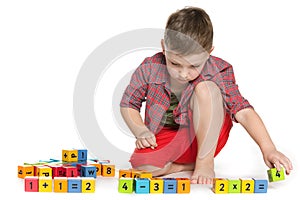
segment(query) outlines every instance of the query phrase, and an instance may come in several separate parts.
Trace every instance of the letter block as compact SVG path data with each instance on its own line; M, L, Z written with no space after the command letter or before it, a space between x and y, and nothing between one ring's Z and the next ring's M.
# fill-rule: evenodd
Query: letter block
M37 176L27 176L24 178L25 186L25 192L39 192L39 187L38 189L39 184L39 180Z
M77 152L78 156L77 160L80 161L87 161L87 149L78 149Z
M139 170L132 169L132 173L131 171L132 175L131 174L132 178L140 178L140 176L143 171Z
M119 178L123 177L124 178L131 178L132 176L132 171L130 170L124 170L120 169L119 172Z
M150 193L150 182L149 178L135 178L134 182L135 188L135 193L140 194L146 194Z
M81 179L82 185L82 193L94 193L95 191L95 187L96 183L95 178L91 177L83 177L81 178L82 180Z
M53 178L54 186L54 192L63 193L67 193L68 191L68 181L67 177L55 177Z
M175 178L166 178L162 179L164 180L164 193L177 193L177 182Z
M134 182L133 178L124 178L122 177L119 179L118 190L121 193L132 193L134 189Z
M52 168L47 166L39 166L36 168L37 172L37 176L42 177L51 177L52 179Z
M101 173L102 167L100 163L90 163L92 164L88 164L96 167L96 176L101 176Z
M23 179L27 176L34 176L34 167L31 165L19 165L18 168L18 178L22 178Z
M78 160L78 151L73 149L74 150L62 150L62 161L65 162L77 162Z
M102 176L107 177L114 177L115 175L115 165L107 164L102 164Z
M253 179L255 183L254 192L255 193L267 193L268 183L268 181L266 180Z
M91 177L95 178L97 177L96 166L88 165L82 165L81 168L81 176L84 177Z
M81 193L82 190L81 187L82 189L81 185L82 187L81 178L79 177L71 177L73 178L68 178L68 192L71 193Z
M140 178L152 178L152 173L150 172L141 172L140 175L139 179Z
M228 180L228 185L229 183L228 188L228 193L241 193L241 180L237 179L233 180Z
M254 193L254 181L253 179L241 178L240 177L241 183L241 193Z
M190 179L186 178L176 178L177 182L177 193L190 193Z
M63 171L65 172L65 176L68 177L77 177L78 175L77 167L69 166L63 166Z
M50 177L41 177L40 175L39 180L39 192L52 192L52 176Z
M280 181L285 179L285 173L283 168L282 167L280 171L276 171L278 170L276 168L272 168L267 171L268 175L269 182L273 182Z
M228 193L228 185L229 187L228 179L220 178L214 178L213 181L213 187L212 189L214 193L219 194L224 194Z
M164 180L161 178L151 178L150 181L150 193L163 193L164 189Z

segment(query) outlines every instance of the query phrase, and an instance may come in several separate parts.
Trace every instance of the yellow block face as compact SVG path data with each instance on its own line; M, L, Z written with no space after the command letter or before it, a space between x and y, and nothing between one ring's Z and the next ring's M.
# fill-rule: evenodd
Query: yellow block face
M159 178L154 178L150 179L150 193L163 193L164 189L164 184L163 179Z
M74 162L78 161L78 150L62 150L62 161L65 162Z
M123 169L119 170L119 178L123 177L124 178L131 178L132 177L132 173L131 170L121 170Z
M141 170L132 170L132 176L131 174L132 178L140 178L140 176L142 172Z
M115 175L115 165L102 164L102 176L109 177L114 177Z
M52 177L52 169L51 167L43 166L39 166L37 169L38 172L38 176L41 177Z
M83 176L82 181L82 193L94 193L95 191L95 179L93 178L84 178Z
M241 181L241 193L254 193L254 183L255 183L253 179L240 179Z
M40 177L39 180L39 192L52 192L52 177Z
M68 182L66 177L54 177L54 192L58 192L65 193L68 191Z
M218 178L214 178L213 183L213 189L214 193L219 194L224 194L228 193L228 186L229 184L227 179Z
M140 174L140 178L152 178L152 173L148 172L141 172Z
M34 167L31 165L22 165L18 166L18 178L25 178L27 176L34 176Z
M190 193L190 179L186 178L176 178L177 182L177 193Z

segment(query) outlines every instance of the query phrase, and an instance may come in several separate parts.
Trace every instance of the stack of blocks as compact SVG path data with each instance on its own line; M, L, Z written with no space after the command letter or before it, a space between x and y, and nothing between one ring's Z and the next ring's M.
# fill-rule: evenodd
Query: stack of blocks
M233 179L218 178L214 178L213 183L213 189L212 187L213 192L217 194L238 193L267 193L268 185L268 180L251 178L245 178ZM268 170L268 176L269 182L273 182L277 181L284 180L284 171L283 167L280 172L276 168L272 168L272 169Z
M151 173L143 171L133 170L119 170L119 180L118 191L121 193L131 193L135 192L137 194L147 194L152 193L150 194L161 193L177 193L181 194L186 193L190 193L190 179L186 178L153 178Z
M43 161L36 163L31 164L27 163L18 166L18 177L24 179L25 183L25 192L55 192L84 193L91 193L95 192L96 176L115 177L115 166L111 165L109 161L103 161L93 160L88 162L87 157L87 149L73 149L71 150L62 150L62 162L59 160L51 159L48 161Z

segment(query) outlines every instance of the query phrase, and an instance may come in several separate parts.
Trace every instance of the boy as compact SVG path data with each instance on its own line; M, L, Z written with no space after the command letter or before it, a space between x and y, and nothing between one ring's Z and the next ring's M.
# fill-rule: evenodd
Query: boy
M185 170L192 170L191 183L210 184L215 175L214 168L214 158L226 144L233 121L240 123L259 146L266 164L269 168L276 167L279 171L282 165L288 175L292 169L292 165L289 159L276 149L261 119L250 104L240 93L234 77L232 66L224 60L210 55L213 50L213 28L209 17L204 10L194 7L187 7L172 14L167 22L164 38L161 42L162 52L158 53L151 57L145 59L133 74L130 83L126 89L121 100L121 113L126 123L136 138L136 148L130 159L132 167L137 169L151 171L155 177ZM140 114L140 109L143 101L146 101L145 118L145 123Z

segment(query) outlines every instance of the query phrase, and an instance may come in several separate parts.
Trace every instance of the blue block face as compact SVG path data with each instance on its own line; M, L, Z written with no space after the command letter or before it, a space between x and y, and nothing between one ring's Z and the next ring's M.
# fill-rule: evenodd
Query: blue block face
M254 179L255 182L254 193L267 193L268 183L268 181L266 180L258 180Z
M78 160L83 161L87 161L87 150L85 149L76 150L78 151Z
M135 193L140 194L146 194L150 193L150 180L147 178L136 178L135 181Z
M71 193L81 193L82 191L81 186L82 188L81 180L79 179L68 179L68 192Z
M172 178L164 178L164 193L177 193L177 183L176 179Z
M96 170L96 166L81 166L81 173L80 173L82 177L92 177L97 178L96 175L97 177Z

